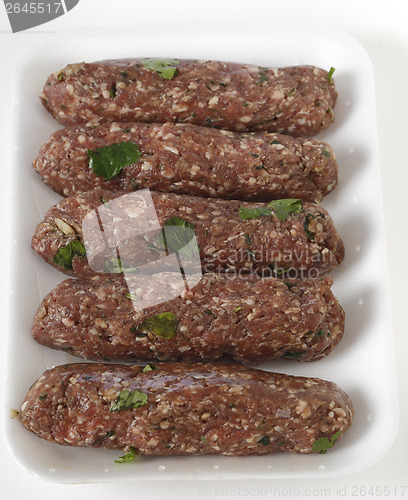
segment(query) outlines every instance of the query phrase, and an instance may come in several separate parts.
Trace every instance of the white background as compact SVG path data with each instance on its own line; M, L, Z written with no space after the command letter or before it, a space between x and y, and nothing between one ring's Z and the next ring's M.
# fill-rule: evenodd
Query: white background
M367 50L373 62L375 75L377 113L387 240L388 263L379 263L373 273L381 273L385 266L389 267L400 400L401 423L397 437L382 460L370 469L350 476L331 479L278 481L249 481L193 483L175 482L133 482L121 484L75 485L60 485L43 482L31 476L17 465L0 435L0 493L5 500L29 494L31 499L84 499L92 495L101 500L116 498L182 499L209 498L314 498L352 498L362 496L385 496L389 487L390 498L399 498L407 485L404 497L408 498L408 463L406 451L408 443L407 417L408 371L407 355L408 351L407 328L404 316L408 294L408 275L405 259L408 243L408 229L406 204L408 185L408 164L405 145L407 141L408 87L408 5L406 0L381 1L377 0L285 0L253 1L207 0L203 2L182 0L141 2L137 0L80 0L78 6L61 18L31 30L34 39L39 32L91 27L130 27L135 30L148 26L159 36L163 25L177 29L182 26L203 25L219 30L233 25L242 27L243 33L249 24L275 27L283 23L290 23L293 19L343 30L355 37ZM0 49L3 63L0 72L1 117L3 124L10 121L11 111L9 93L13 63L6 55L9 44L18 42L19 35L5 36L0 35ZM7 157L8 135L1 135L3 185L7 182L8 172ZM11 32L4 6L0 4L0 32L6 35ZM1 246L1 256L6 269L8 241L6 237ZM1 198L3 213L7 213L7 188ZM5 304L8 289L4 283L1 303ZM371 449L362 449L361 454L369 454ZM3 217L3 227L8 219Z

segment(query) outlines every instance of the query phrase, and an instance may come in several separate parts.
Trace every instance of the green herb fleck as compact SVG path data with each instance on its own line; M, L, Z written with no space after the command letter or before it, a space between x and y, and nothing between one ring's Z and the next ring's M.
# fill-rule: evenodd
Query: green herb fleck
M302 208L301 199L281 199L279 200L274 200L270 202L268 206L270 206L274 209L275 213L279 220L286 221L288 215L293 213L297 214L301 212Z
M118 460L114 460L115 463L123 463L133 461L138 453L138 450L135 448L131 447L129 452L122 456L120 456Z
M256 442L265 446L266 446L270 444L270 437L266 435L262 437Z
M41 401L45 401L43 400L47 399L48 395L47 393L43 393L41 394L40 394L38 398Z
M179 63L179 60L173 59L160 59L153 58L149 59L142 60L142 65L147 69L154 71L161 77L164 79L172 79L176 75L178 70L177 67Z
M277 140L273 140L270 144L272 145L281 144L281 142Z
M110 91L110 97L112 101L116 96L117 88L116 89L116 85L117 84L113 83L111 88Z
M211 311L207 309L208 310L204 310L204 313L209 315L213 315L213 311L212 313Z
M296 91L295 87L294 89L293 87L286 95L286 97L291 97L295 95Z
M259 158L260 155L259 154L251 153L250 152L251 156L253 156L255 158Z
M155 370L157 370L156 366L152 363L150 363L146 365L142 370L142 372L147 372Z
M263 82L268 80L268 78L265 70L261 70L259 74L260 75L258 81L256 81L256 84L259 84Z
M238 306L240 307L236 307L234 310L235 313L239 312L242 308L242 306Z
M241 220L247 220L260 217L266 215L271 217L272 213L269 207L272 207L278 219L285 222L289 214L294 213L301 213L302 207L301 200L297 199L281 199L271 201L267 206L254 208L253 209L242 206L240 207L239 212Z
M114 143L108 146L99 148L96 151L88 150L87 153L89 160L89 166L93 171L96 174L108 180L118 176L124 167L134 164L140 159L141 154L137 145L131 142L122 142L120 143Z
M125 297L131 300L139 300L139 297L137 295L130 293L125 293Z
M123 410L128 410L134 408L138 408L147 405L147 395L142 392L135 390L132 392L126 389L120 392L110 409L110 412L119 412Z
M255 169L259 170L261 169L265 169L265 166L263 164L259 164L261 165L255 166Z
M279 267L275 267L274 265L270 264L269 263L269 268L278 275L281 275L287 272L288 272L293 268L289 267L287 268Z
M282 358L287 359L297 359L306 354L306 351L285 351L283 355L282 354Z
M335 442L337 441L340 436L342 432L338 431L332 436L330 440L326 437L322 437L316 440L313 445L312 450L314 453L318 453L323 454L330 448L334 446Z
M331 67L327 75L327 79L329 83L329 84L333 84L333 78L332 78L334 71L335 73L335 68L333 67Z
M104 205L106 205L109 209L109 204L108 200L107 200L103 197L101 197L101 200Z
M320 337L323 336L324 332L323 329L319 329L316 334L319 338Z
M202 435L200 438L201 443L206 444L207 442L207 441L206 437Z
M74 256L77 255L83 258L86 254L85 246L78 240L74 240L70 242L65 246L60 248L55 255L52 261L59 266L63 267L65 269L72 269L72 261Z
M310 220L316 218L315 216L309 213L308 213L305 218L304 227L307 237L310 241L314 241L315 237L315 236L309 229Z
M177 333L178 321L174 313L170 312L164 312L148 317L138 326L138 330L145 330L154 334L160 337L168 339L175 337Z
M195 233L195 226L191 223L177 216L173 216L165 222L162 230L158 237L158 241L159 245L165 248L170 253L177 253L182 256L193 258L196 254L196 246L189 244L193 241ZM171 228L173 229L166 229Z
M331 158L331 155L329 151L325 149L322 152L322 156L326 157L327 158Z
M64 78L64 74L62 70L58 75L57 77L59 81L62 81Z
M266 207L249 208L242 206L241 206L239 210L239 213L241 220L248 220L260 217L261 216L268 216L272 215L271 211Z
M250 237L247 233L244 233L244 236L247 244L250 245L252 244L252 241Z

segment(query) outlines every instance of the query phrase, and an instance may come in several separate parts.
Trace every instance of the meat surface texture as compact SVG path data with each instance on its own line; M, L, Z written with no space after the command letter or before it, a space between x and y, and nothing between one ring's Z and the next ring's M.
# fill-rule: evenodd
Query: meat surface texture
M41 95L42 102L58 121L65 125L80 124L96 125L101 122L121 121L166 122L179 122L243 132L264 131L284 133L297 137L310 137L325 129L334 119L333 110L337 95L333 80L327 71L313 66L296 66L281 68L267 68L251 65L213 61L175 60L176 68L171 78L165 78L157 71L149 67L148 59L124 59L87 63L71 64L49 76Z
M203 272L216 272L231 271L239 273L253 272L266 276L277 272L279 276L285 275L297 279L315 278L328 272L341 263L344 256L344 245L329 214L320 205L302 202L297 213L289 213L283 221L270 208L270 215L260 215L248 220L242 220L242 209L248 210L265 209L266 204L205 198L167 193L150 192L158 222L162 226L175 218L183 224L188 224L193 228L198 246ZM56 262L56 254L73 242L83 243L83 221L90 212L95 219L95 225L99 228L95 209L103 210L104 234L120 235L116 241L116 248L123 262L127 262L127 267L137 267L143 244L143 262L160 262L161 249L157 242L159 235L152 230L149 234L150 241L146 241L139 235L135 238L133 228L139 223L135 213L139 197L145 192L129 193L95 190L64 199L48 211L43 221L37 227L32 240L32 248L47 262L67 274L79 277L92 276L99 272L109 272L109 268L90 266L88 260L97 253L93 247L97 247L101 260L106 259L107 244L101 235L95 230L85 257L79 251L72 256L72 265L63 267Z
M235 277L211 274L204 275L198 284L186 293L166 302L161 302L161 291L171 288L178 278L173 273L163 273L156 275L135 277L133 283L120 275L97 276L91 279L65 280L44 298L35 316L32 332L35 339L43 345L85 358L100 361L115 360L119 361L162 360L218 360L226 356L242 363L258 363L278 358L306 361L318 360L330 353L340 340L344 331L344 313L330 289L332 282L331 278L303 281L283 281L277 278ZM149 327L149 318L160 318L160 314L170 314L175 322L170 330L161 332ZM153 296L157 304L142 310L136 309L140 297ZM166 333L173 335L166 339Z
M144 370L139 366L82 363L59 366L45 372L29 390L21 407L20 418L25 427L42 438L66 446L79 446L132 449L144 455L194 455L198 454L259 455L277 451L313 453L322 440L331 443L340 438L352 423L353 407L349 398L335 383L315 378L308 378L268 372L230 364L194 363L162 363Z
M215 198L267 201L282 198L298 198L305 201L318 202L336 187L338 168L334 153L327 143L314 139L297 139L286 135L264 132L243 134L185 124L172 124L120 123L116 122L103 124L96 127L72 126L54 132L43 146L32 165L46 184L59 194L69 196L99 187L114 191L133 191L142 187L158 191ZM107 180L90 169L88 151L95 151L125 142L132 142L138 146L141 156L137 162L127 166L114 178Z

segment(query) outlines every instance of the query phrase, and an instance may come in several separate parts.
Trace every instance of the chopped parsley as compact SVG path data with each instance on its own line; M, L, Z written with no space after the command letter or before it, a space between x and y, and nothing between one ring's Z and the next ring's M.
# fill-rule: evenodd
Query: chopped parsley
M271 201L267 206L254 208L253 209L242 206L240 208L240 216L241 220L247 220L260 217L264 215L271 216L272 212L269 207L270 207L274 210L275 214L280 221L286 221L289 214L296 213L300 213L302 209L301 199L281 199Z
M122 456L120 456L118 460L114 460L115 463L124 463L132 461L135 459L137 454L138 454L138 450L136 448L132 447L131 447L129 452Z
M316 218L315 216L309 213L308 213L305 218L304 227L307 237L310 241L314 241L315 237L315 236L309 229L310 220Z
M235 313L239 312L242 308L242 306L238 306L240 307L236 307L234 310Z
M121 391L112 405L109 412L119 412L123 410L128 410L134 408L138 408L147 405L147 395L142 392L135 390L132 392L126 389Z
M61 81L64 79L64 74L62 70L57 76L58 80Z
M270 444L270 440L269 436L266 435L262 437L256 442L265 446L266 446Z
M60 248L55 255L52 261L59 266L63 267L65 269L72 269L72 261L75 255L82 257L84 257L86 254L85 246L81 242L77 240L73 240L65 246Z
M335 68L333 67L331 67L327 75L327 79L329 83L329 84L333 84L333 78L332 78L334 71L335 73Z
M314 453L318 453L323 454L330 448L334 446L335 442L337 441L340 436L342 432L338 431L332 436L330 440L326 437L322 437L316 440L313 445L312 450Z
M156 366L152 363L150 363L146 365L142 370L143 373L155 370L157 370Z
M247 233L244 233L244 236L247 244L250 245L252 244L252 241L250 237Z
M149 59L144 59L141 63L145 68L156 72L161 78L166 79L172 79L176 75L178 71L177 67L179 63L179 60L173 59L165 59L151 58Z
M329 151L325 149L321 151L323 152L321 153L322 155L323 156L327 158L331 158L331 155Z
M116 85L117 84L113 83L111 88L110 91L110 97L112 101L116 96L117 88L116 89Z
M160 337L168 339L175 337L177 333L177 328L179 322L173 312L164 312L148 317L138 326L138 330L147 331L152 333Z
M297 359L306 354L306 351L285 351L283 355L282 354L282 358L287 359Z
M89 159L89 166L94 173L102 177L106 180L109 180L119 175L123 168L138 162L141 157L141 154L137 145L131 142L122 142L120 143L114 143L108 146L99 148L94 151L92 150L87 150L87 155Z
M129 292L130 293L125 293L125 297L131 300L139 300L139 297L136 295Z
M268 81L268 76L267 78L266 70L261 70L259 74L259 78L257 82L256 80L256 84L259 84L265 81Z

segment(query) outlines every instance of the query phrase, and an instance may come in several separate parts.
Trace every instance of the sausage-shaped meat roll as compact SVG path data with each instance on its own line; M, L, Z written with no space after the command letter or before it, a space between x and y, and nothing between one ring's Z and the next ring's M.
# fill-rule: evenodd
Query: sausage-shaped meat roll
M186 455L209 454L238 455L260 455L278 451L303 453L324 452L339 440L352 423L353 407L349 398L335 383L315 378L308 378L275 373L229 364L195 363L165 363L143 367L134 365L90 364L83 363L58 366L45 372L29 390L21 407L20 418L25 427L42 438L66 446L99 447L130 450L145 455Z
M43 146L32 165L48 186L63 196L69 196L99 187L114 191L122 190L131 192L138 188L148 188L159 191L215 198L267 201L283 198L298 198L305 201L318 202L336 187L338 169L334 154L329 144L315 139L297 139L286 135L261 132L253 134L245 134L184 124L173 124L119 123L104 123L96 127L71 126L54 132ZM124 148L132 149L133 156L112 156Z
M264 276L276 273L298 279L314 278L327 273L339 264L344 256L344 246L329 214L321 206L294 199L277 200L265 204L205 198L144 190L133 193L113 192L102 190L94 190L64 199L48 211L43 222L38 225L32 240L32 248L46 261L61 271L77 277L112 271L111 263L116 259L120 264L115 266L120 270L132 269L154 261L158 267L167 255L161 228L182 227L189 230L197 243L203 272L221 272L227 270L238 272L254 272ZM173 249L178 250L177 245L182 236L176 234Z
M251 65L213 61L154 59L124 59L87 63L71 64L49 76L40 97L44 105L63 125L80 124L95 124L108 121L180 122L238 131L266 131L306 137L314 135L326 128L334 119L333 111L337 95L331 73L313 66L295 66L280 68L268 68Z
M190 291L162 303L162 292L168 290L178 281L178 273L162 273L151 276L136 276L132 279L117 275L100 275L90 279L69 279L61 283L44 298L35 316L32 332L35 339L43 345L88 359L101 361L118 360L122 361L161 360L217 360L225 357L244 363L257 363L279 358L306 361L318 360L330 353L340 340L344 331L344 312L330 289L332 278L302 281L284 280L272 277L263 279L252 275L244 277L210 274L205 274ZM145 296L149 296L154 305L145 309L136 308Z

